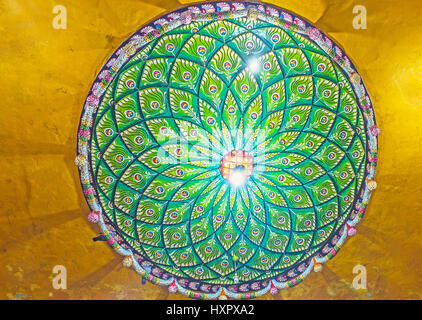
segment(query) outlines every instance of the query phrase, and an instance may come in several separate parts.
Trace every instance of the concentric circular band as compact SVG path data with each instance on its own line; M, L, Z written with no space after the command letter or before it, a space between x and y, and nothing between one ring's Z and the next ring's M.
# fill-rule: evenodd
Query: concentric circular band
M146 279L195 298L214 298L219 297L250 298L300 283L313 267L317 270L336 253L347 237L355 233L354 227L363 215L372 191L376 186L374 179L377 157L377 129L371 103L364 86L353 65L338 47L315 27L288 12L264 4L225 2L184 8L173 12L138 31L113 54L98 76L86 101L79 129L77 159L84 192L92 211L88 219L98 223L107 241L125 257L124 264L133 268Z

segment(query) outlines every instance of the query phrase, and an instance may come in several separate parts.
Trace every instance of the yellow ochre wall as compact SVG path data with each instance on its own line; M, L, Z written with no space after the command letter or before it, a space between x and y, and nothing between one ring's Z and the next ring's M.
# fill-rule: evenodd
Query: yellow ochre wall
M148 283L144 286L135 272L122 266L121 257L106 244L91 241L99 229L86 220L88 209L82 193L74 161L77 128L82 107L90 86L103 63L121 43L150 19L189 2L185 0L79 0L0 0L0 284L0 299L181 299L181 295L168 293L167 289ZM274 297L265 294L264 299L422 299L422 231L421 227L422 201L422 132L421 128L422 118L422 2L418 0L278 0L270 2L294 12L315 24L340 44L356 65L370 93L381 132L379 139L379 164L376 178L378 185L356 236L348 240L337 256L325 265L321 273L312 273L298 286L282 291ZM368 289L352 289L353 268L358 263L367 267ZM54 290L52 285L54 265L65 265L68 277L67 290ZM67 7L67 30L57 30L52 27L53 9L57 4ZM353 30L353 7L358 4L367 7L367 30Z

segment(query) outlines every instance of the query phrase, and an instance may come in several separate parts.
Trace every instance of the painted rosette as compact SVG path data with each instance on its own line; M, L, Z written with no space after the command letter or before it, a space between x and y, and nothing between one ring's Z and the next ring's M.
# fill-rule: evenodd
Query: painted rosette
M377 138L379 132L369 96L353 64L331 40L310 23L282 9L260 3L225 2L190 6L169 13L139 30L112 55L95 80L85 104L79 128L76 163L79 168L83 190L91 210L88 220L98 224L107 242L124 257L123 264L132 268L146 280L168 287L170 292L179 292L189 297L203 299L223 298L249 299L296 285L304 279L312 269L319 272L322 264L334 256L347 238L356 234L355 226L364 215L372 192L376 188Z

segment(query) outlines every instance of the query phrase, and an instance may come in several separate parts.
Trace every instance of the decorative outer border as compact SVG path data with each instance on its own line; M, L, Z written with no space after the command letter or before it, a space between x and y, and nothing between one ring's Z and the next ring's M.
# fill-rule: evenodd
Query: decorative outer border
M361 78L350 60L332 40L312 24L280 8L263 3L226 1L200 4L182 8L171 12L144 27L135 33L119 47L102 68L94 81L84 105L78 130L77 153L75 164L79 169L80 178L85 197L92 211L88 216L89 222L98 223L109 244L120 254L124 256L123 263L124 267L131 267L146 280L156 284L168 286L168 290L173 293L178 291L187 297L201 299L214 299L218 298L224 300L228 297L236 299L246 299L255 298L267 293L276 294L279 289L289 288L301 282L314 269L315 273L322 270L322 265L336 255L348 236L353 236L356 232L355 226L359 223L365 213L372 191L376 189L377 184L374 180L377 163L377 137L380 131L376 124L372 104ZM95 194L94 183L89 170L90 156L89 143L91 130L93 126L93 118L100 103L100 99L118 71L133 55L145 45L169 31L192 22L199 21L223 20L227 18L240 18L245 17L251 21L259 19L308 37L320 46L343 70L351 82L364 115L369 147L367 158L366 178L361 188L358 199L343 229L339 231L339 238L335 244L324 246L322 251L325 255L318 253L312 257L308 266L300 275L285 282L279 282L275 279L269 280L267 285L263 289L245 293L232 292L226 287L219 287L217 291L209 293L187 289L181 285L175 277L162 279L152 274L151 268L143 267L138 262L131 250L120 246L118 241L110 232L110 226L103 219L101 206Z

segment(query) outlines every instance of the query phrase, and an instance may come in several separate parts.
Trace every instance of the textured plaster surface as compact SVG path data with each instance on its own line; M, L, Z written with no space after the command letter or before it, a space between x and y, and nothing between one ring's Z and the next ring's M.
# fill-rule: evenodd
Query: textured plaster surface
M167 289L150 284L142 285L138 274L121 266L121 257L104 243L95 243L91 240L99 229L86 221L88 210L79 184L77 170L73 163L79 118L87 92L98 71L107 58L127 37L151 18L190 2L185 0L119 0L88 1L65 0L56 1L0 0L0 114L0 295L0 299L181 299L181 295L169 294ZM336 257L325 265L321 273L311 273L304 282L275 296L265 295L265 299L422 299L422 229L421 225L422 203L422 89L422 19L420 15L422 4L419 0L396 1L384 0L278 0L271 2L305 17L337 41L356 64L371 95L381 133L379 140L378 188L374 193L367 212L355 237L349 239ZM54 290L52 286L52 270L55 265L65 265L68 277L67 290ZM367 290L352 289L353 267L359 264L366 266L368 283ZM52 28L53 7L58 4L66 6L68 18L66 31ZM368 20L366 30L354 30L352 24L354 5L366 5Z

